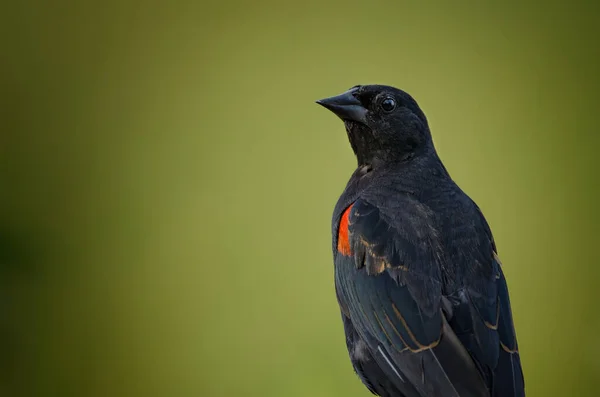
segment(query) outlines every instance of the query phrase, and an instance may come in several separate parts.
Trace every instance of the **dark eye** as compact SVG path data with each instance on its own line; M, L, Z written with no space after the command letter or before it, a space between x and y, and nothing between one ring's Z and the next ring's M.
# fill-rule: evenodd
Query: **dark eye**
M394 99L388 97L381 102L381 107L384 111L389 112L390 112L395 109L396 105L396 103Z

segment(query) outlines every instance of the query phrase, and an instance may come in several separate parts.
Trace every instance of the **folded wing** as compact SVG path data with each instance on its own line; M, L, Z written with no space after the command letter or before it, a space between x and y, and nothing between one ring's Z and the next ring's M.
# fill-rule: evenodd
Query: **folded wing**
M337 234L336 273L336 289L344 317L351 329L368 350L370 360L374 360L391 384L405 396L509 396L518 395L522 387L522 376L519 384L520 368L505 281L492 249L489 253L489 266L494 269L486 287L472 290L466 287L457 291L453 296L445 296L442 269L444 265L444 242L434 228L425 227L432 214L420 204L408 197L400 204L402 216L391 219L376 206L360 198L345 210ZM361 373L357 370L367 385L377 380L369 379L369 372ZM513 393L508 395L504 389L512 385Z

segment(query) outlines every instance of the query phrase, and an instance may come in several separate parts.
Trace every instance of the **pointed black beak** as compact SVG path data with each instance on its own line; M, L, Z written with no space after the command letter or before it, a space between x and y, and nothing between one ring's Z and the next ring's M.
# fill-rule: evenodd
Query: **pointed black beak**
M366 117L367 109L365 109L357 98L353 94L357 91L357 87L336 96L315 101L331 111L343 120L354 121L359 122L363 124L367 124Z

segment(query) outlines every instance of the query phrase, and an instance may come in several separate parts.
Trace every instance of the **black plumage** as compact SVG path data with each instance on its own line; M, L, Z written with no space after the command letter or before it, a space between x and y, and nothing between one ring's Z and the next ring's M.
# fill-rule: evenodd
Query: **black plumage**
M392 86L357 86L338 96L318 101L343 119L358 164L334 210L332 226L336 293L341 310L348 349L354 369L368 389L376 395L391 397L404 396L492 396L497 397L524 396L524 384L507 287L490 228L478 207L453 181L436 153L426 118L413 98Z

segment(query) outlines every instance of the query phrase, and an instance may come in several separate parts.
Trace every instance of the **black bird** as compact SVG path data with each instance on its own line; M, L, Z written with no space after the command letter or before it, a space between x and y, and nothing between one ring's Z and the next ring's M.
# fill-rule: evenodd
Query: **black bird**
M350 358L355 371L372 393L384 397L524 396L524 382L506 282L491 231L480 209L454 182L436 153L426 117L412 97L399 89L380 85L354 86L341 95L317 101L342 119L358 164L335 208L332 223L336 294L341 311Z

